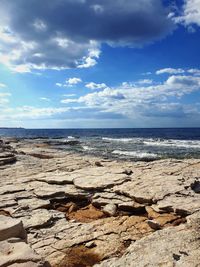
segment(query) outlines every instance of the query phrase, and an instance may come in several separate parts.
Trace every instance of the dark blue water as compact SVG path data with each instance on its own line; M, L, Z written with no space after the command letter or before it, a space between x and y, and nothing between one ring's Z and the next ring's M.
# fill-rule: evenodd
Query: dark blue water
M148 160L162 158L200 158L200 128L176 128L160 129L156 128L154 129L0 129L0 136L19 137L17 138L38 139L42 142L45 139L52 140L52 142L56 140L58 148L66 150L72 150L83 153L98 155L105 157L133 159L141 159ZM66 140L77 140L80 142L74 146L66 145Z

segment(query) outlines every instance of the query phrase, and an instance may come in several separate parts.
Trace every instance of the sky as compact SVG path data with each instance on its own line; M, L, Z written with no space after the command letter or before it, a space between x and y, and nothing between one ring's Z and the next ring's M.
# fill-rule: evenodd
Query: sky
M15 0L0 0L0 127L51 128L109 128L200 127L200 0L71 0Z

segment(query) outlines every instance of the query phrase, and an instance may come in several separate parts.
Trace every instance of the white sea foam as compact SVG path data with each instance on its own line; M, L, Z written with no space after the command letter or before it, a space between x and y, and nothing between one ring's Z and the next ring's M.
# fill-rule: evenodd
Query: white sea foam
M71 136L66 137L69 139L75 139L75 137Z
M157 158L158 158L158 155L154 153L143 152L139 151L125 151L119 150L115 150L111 153L121 155L130 156L141 159L146 158L152 159Z
M140 138L113 138L103 137L102 140L110 141L119 142L137 142L141 140Z
M171 147L188 148L200 148L200 141L198 140L177 140L173 139L167 140L158 140L148 139L147 141L143 141L144 144L150 146Z
M91 147L84 145L86 146L82 146L82 148L86 151L90 151L95 149Z

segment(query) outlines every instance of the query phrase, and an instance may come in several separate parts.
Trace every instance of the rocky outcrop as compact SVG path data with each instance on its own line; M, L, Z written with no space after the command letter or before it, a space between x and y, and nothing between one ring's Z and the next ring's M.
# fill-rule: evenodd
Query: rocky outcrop
M12 164L12 163L16 162L15 150L10 146L8 141L6 141L0 140L0 166L8 164Z
M0 214L12 216L14 226L10 223L10 228L14 227L16 235L7 236L2 246L6 247L13 244L17 257L24 259L21 264L30 264L26 266L39 266L40 262L31 257L27 258L18 252L19 242L23 242L24 251L29 254L22 239L22 222L27 233L29 245L40 257L44 257L53 267L98 266L132 266L198 266L200 251L196 248L200 245L198 228L200 224L199 220L200 204L199 183L200 161L196 159L186 160L162 160L151 162L125 162L109 161L58 150L50 145L46 146L36 140L22 141L10 143L13 147L17 161L13 164L5 164L0 166ZM1 266L11 266L15 263L9 262ZM40 158L32 155L47 155Z
M170 227L165 229L161 231L157 231L148 236L141 239L136 242L132 243L124 255L120 258L114 258L104 261L100 264L94 266L105 267L119 267L123 266L130 267L134 266L141 267L147 266L151 267L158 266L171 266L192 267L199 266L200 260L200 254L199 250L200 240L199 241L200 235L199 229L195 229L193 224L186 224L174 228ZM198 213L199 219L200 217L200 213Z
M36 267L46 267L50 265L46 262L46 264L39 255L35 253L35 251L26 243L27 235L25 230L21 221L16 219L0 215L0 267L12 266L25 267L31 266Z

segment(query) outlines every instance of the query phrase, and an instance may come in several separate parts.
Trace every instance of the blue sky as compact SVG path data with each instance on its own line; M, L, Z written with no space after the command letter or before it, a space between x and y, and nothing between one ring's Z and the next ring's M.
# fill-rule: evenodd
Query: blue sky
M57 0L51 1L27 0L0 0L0 127L55 128L148 127L200 127L200 55L199 51L200 39L200 0L171 1L149 0Z

